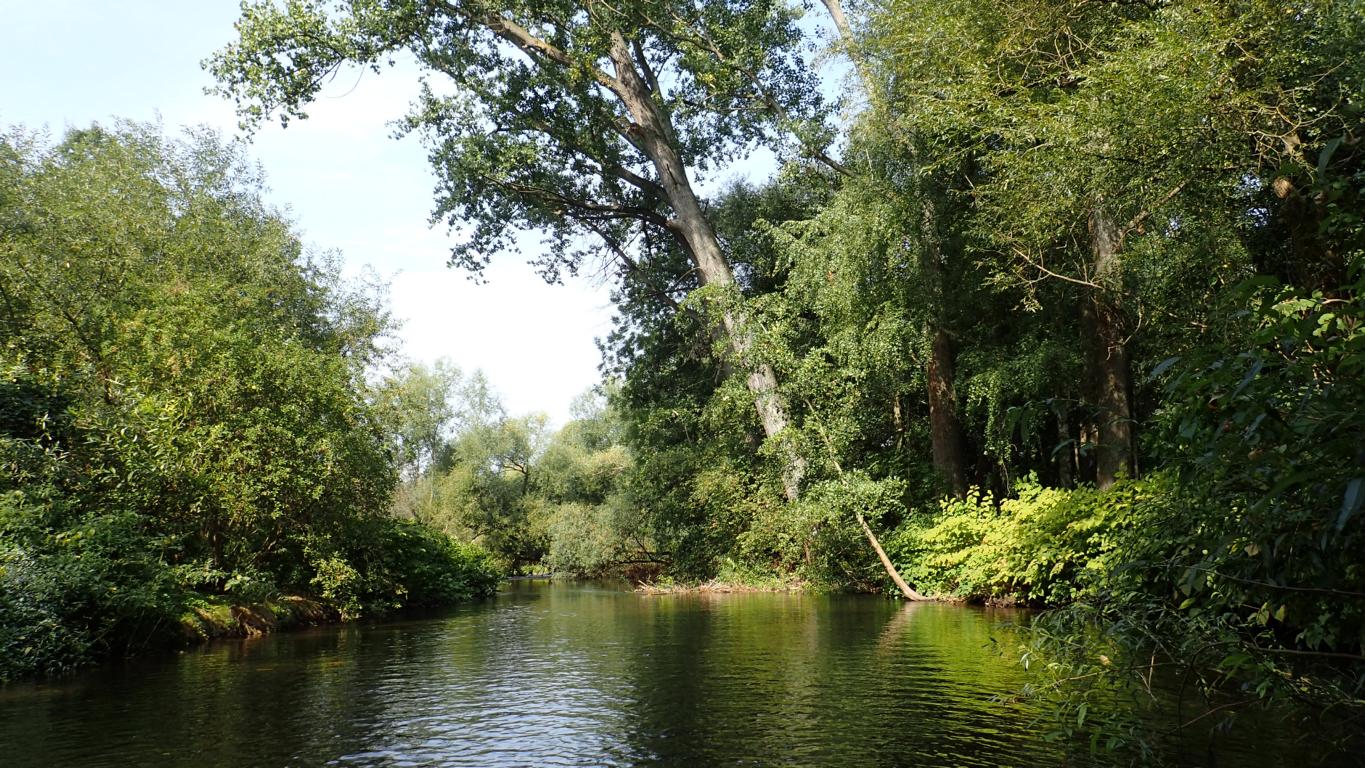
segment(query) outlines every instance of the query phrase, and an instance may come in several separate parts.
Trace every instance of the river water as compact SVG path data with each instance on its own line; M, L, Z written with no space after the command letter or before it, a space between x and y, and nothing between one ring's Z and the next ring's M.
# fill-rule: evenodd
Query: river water
M220 642L175 656L110 665L58 683L0 688L0 765L8 766L572 766L1046 766L1091 764L1083 748L1045 741L1033 705L1010 699L1028 679L1009 652L1017 641L998 624L1011 615L949 605L908 605L876 597L784 594L703 594L644 596L609 587L521 582L505 586L499 598L431 618L379 625L330 627L246 641ZM1188 765L1296 765L1289 747L1221 743L1213 754L1204 746L1170 757Z

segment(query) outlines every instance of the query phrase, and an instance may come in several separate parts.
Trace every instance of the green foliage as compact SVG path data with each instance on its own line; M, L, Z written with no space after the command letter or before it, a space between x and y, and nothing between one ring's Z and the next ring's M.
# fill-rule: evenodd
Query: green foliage
M897 516L903 507L905 484L898 480L873 480L863 476L853 476L811 485L798 503L785 507L766 508L754 515L748 529L739 536L739 554L745 562L767 563L777 572L793 572L802 580L818 588L878 588L884 579L880 566L869 554L867 543L856 518L859 513L872 526Z
M388 318L375 291L342 284L334 259L307 255L286 221L261 203L260 180L238 146L201 131L173 141L142 125L73 131L55 146L16 130L0 138L0 463L0 605L0 677L60 672L101 655L128 653L171 639L178 619L198 596L252 604L282 591L321 593L347 615L486 593L491 571L483 558L426 529L396 528L382 518L397 474L383 407L376 407L365 375L381 359Z
M1140 557L1162 567L1159 584L1179 598L1191 617L1209 613L1264 638L1260 644L1286 644L1311 652L1357 652L1365 644L1365 573L1356 554L1365 543L1365 524L1360 517L1363 478L1360 437L1365 406L1362 361L1365 284L1356 270L1356 282L1328 294L1258 280L1230 300L1243 311L1230 314L1229 345L1206 348L1162 366L1168 397L1157 437L1176 454L1190 506L1201 512L1180 522L1183 536L1148 542Z
M494 253L512 249L517 229L545 231L550 248L536 261L549 278L576 269L590 251L576 244L585 236L615 249L642 232L667 238L668 201L656 146L639 138L638 105L627 83L642 79L659 118L668 123L660 139L693 171L719 169L759 144L782 145L794 135L819 145L829 140L821 129L822 104L805 66L793 9L772 0L754 2L647 0L609 9L576 3L426 6L408 1L375 3L255 2L244 5L238 38L206 63L246 120L257 123L277 114L282 122L301 117L323 86L320 74L351 66L378 69L402 52L411 53L426 76L435 76L404 121L404 129L425 135L440 184L435 217L471 235L452 250L452 263L479 272Z
M638 534L641 524L639 513L627 505L621 497L614 497L605 503L590 505L579 501L556 504L548 513L549 547L544 561L551 572L587 576L600 576L629 569L630 565L649 565L657 562L656 554L643 549Z
M339 610L345 619L368 614L382 614L401 608L435 607L492 595L504 573L487 551L475 545L462 543L439 531L417 522L379 518L360 522L358 530L340 538L339 546L329 551L320 548L309 554L315 573L312 583L319 595Z
M577 399L573 408L575 419L551 434L542 415L509 417L481 373L475 373L452 404L461 417L453 435L437 449L437 462L398 489L393 509L396 515L416 519L485 548L503 569L515 572L543 570L582 575L600 575L634 566L657 565L660 559L638 507L631 503L623 483L632 466L631 456L620 442L620 423L605 394L593 391Z
M114 652L131 652L163 639L157 633L171 628L185 598L179 575L160 560L154 544L141 529L136 515L111 511L86 515L70 527L50 527L55 518L71 518L73 510L62 508L72 500L61 498L34 498L37 494L10 490L0 498L0 681L24 676L61 674L87 662L92 657Z
M443 462L448 468L432 477L435 487L417 513L420 519L434 523L466 540L478 542L499 558L504 567L515 572L540 561L546 549L546 536L535 491L536 465L545 437L544 416L507 418L498 406L490 419L475 417L444 448Z
M451 424L457 416L452 399L461 379L461 372L443 359L432 366L411 363L385 380L376 394L376 408L385 422L387 431L394 436L394 446L399 467L409 479L415 478L437 461L444 446Z
M625 488L625 480L633 465L630 453L621 442L621 421L607 393L588 393L574 404L575 419L553 436L540 460L540 492L544 495L549 543L545 558L546 565L554 572L596 576L609 573L654 568L663 563L641 509L633 503Z
M1017 482L1013 495L998 502L974 489L963 499L944 499L934 513L914 513L886 544L907 579L929 593L975 601L1018 601L1036 605L1061 605L1094 592L1132 552L1120 549L1131 531L1144 529L1152 501L1167 492L1167 482L1159 476L1141 481L1122 481L1104 492L1085 487L1070 490L1040 487L1035 476Z

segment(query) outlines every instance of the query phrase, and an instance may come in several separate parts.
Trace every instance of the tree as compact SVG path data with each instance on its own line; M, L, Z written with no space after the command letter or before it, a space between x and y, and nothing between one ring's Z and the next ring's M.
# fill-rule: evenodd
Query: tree
M237 145L204 130L167 140L156 127L122 123L73 131L57 144L16 129L0 137L0 467L0 596L0 675L60 670L102 652L136 649L167 638L196 601L256 602L280 589L323 597L344 614L488 591L493 573L479 557L428 530L400 525L384 516L397 469L365 376L382 358L387 315L377 293L341 282L335 260L308 254L288 222L261 201L259 176Z
M383 382L377 393L377 406L386 418L388 431L394 436L397 462L409 482L415 480L432 467L449 437L448 432L457 415L452 400L462 377L459 370L443 358L430 367L419 363L408 364Z
M800 56L799 37L790 8L773 0L751 2L648 0L613 7L595 2L530 5L492 2L464 4L394 0L380 3L344 3L332 10L319 3L247 4L239 25L240 39L210 59L209 67L248 121L259 121L278 109L283 122L300 115L330 74L349 64L376 68L402 51L412 55L427 72L442 76L455 91L446 96L429 86L405 122L405 130L424 133L432 146L432 164L441 180L435 216L456 227L473 224L469 239L453 248L451 262L478 272L493 252L507 249L517 228L547 231L551 248L538 262L548 277L576 270L585 253L580 238L588 235L628 271L640 253L632 244L643 238L668 238L679 244L714 300L734 361L743 371L767 437L779 441L791 417L771 366L756 357L753 329L733 295L735 276L694 186L693 175L718 167L758 144L783 144L793 133L808 142L812 153L823 158L818 96ZM783 449L785 494L797 497L805 462L794 448Z
M1201 239L1212 270L1238 270L1240 243L1217 232L1235 232L1240 225L1218 201L1230 200L1249 172L1244 141L1260 95L1240 83L1243 62L1233 53L1251 44L1246 26L1261 11L1234 12L1216 2L1099 4L1072 0L1050 0L1020 4L1003 13L971 1L935 4L907 0L889 3L869 27L867 48L883 75L887 101L896 105L899 119L921 131L956 137L955 146L932 161L941 166L969 160L981 169L973 185L983 238L997 253L994 280L1028 287L1053 280L1067 285L1080 315L1098 483L1105 486L1137 469L1134 424L1138 421L1131 357L1144 286L1135 262ZM1163 75L1180 68L1182 77Z

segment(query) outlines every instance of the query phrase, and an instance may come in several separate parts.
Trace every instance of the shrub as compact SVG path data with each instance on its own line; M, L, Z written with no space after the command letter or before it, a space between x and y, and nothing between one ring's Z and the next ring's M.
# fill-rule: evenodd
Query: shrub
M177 583L175 571L163 563L132 513L91 511L67 526L50 526L43 524L73 513L65 508L70 500L57 496L39 500L15 491L0 495L0 680L40 674L59 674L112 651L128 652L162 640L182 608L185 592Z
M1166 490L1166 479L1158 477L1140 481L1124 480L1104 492L1088 487L1073 489L1043 488L1032 475L1015 484L1015 496L997 502L975 490L962 500L942 500L936 514L913 514L888 540L887 549L907 580L922 591L977 601L1016 601L1039 605L1055 605L1069 602L1099 586L1122 560L1121 542L1125 531L1140 527L1152 502Z
M397 609L433 607L493 594L503 574L491 554L476 545L463 543L421 522L388 518L367 519L338 537L314 540L306 549L315 574L309 583L323 599L348 619L389 612Z

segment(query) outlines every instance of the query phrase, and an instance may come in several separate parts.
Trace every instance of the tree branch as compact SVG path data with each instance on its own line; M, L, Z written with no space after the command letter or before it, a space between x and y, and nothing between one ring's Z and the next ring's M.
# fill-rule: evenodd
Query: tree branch
M1075 284L1095 290L1102 289L1099 285L1091 281L1075 278L1055 272L1043 266L1028 256L1026 252L1017 247L1014 247L1015 254L1026 263L1046 276Z
M1121 250L1127 236L1138 227L1157 210L1172 199L1183 190L1188 183L1188 179L1177 184L1154 203L1141 211L1120 229L1117 240L1117 249Z
M496 13L489 13L480 20L481 24L499 38L510 43L533 59L545 59L566 68L581 66L591 74L594 80L620 97L624 98L624 91L619 81L599 68L579 62L558 47L532 34L525 28L510 19ZM446 6L452 13L465 15L452 4L446 2Z
M583 223L586 227L597 235L628 271L643 276L647 275L641 266L625 251L623 246L609 233L591 221ZM653 295L665 302L676 311L682 310L680 304L665 292L658 292Z

